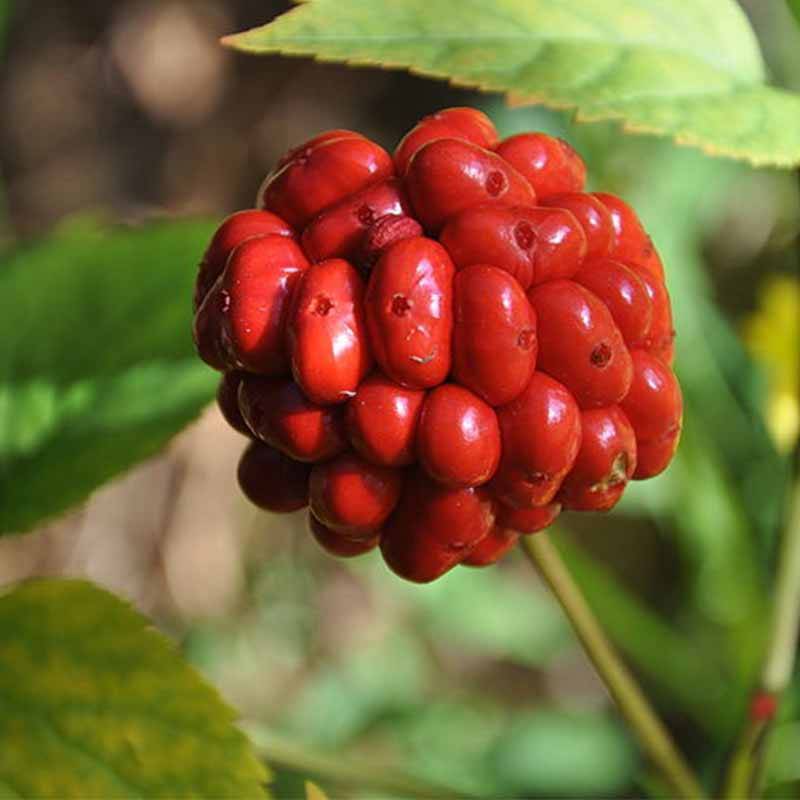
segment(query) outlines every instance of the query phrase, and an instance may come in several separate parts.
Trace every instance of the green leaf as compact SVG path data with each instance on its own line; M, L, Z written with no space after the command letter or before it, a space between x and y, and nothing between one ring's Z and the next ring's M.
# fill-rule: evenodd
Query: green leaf
M800 0L786 0L790 10L799 24L800 24Z
M162 223L136 229L105 229L83 222L71 224L42 242L13 252L0 262L0 296L7 299L0 320L0 533L20 532L84 499L95 487L139 461L154 454L206 404L213 394L214 375L195 358L191 338L191 289L197 261L212 230L206 222Z
M264 797L267 772L252 751L247 739L235 725L235 714L189 665L184 663L170 643L150 627L148 621L119 599L83 581L48 580L31 582L0 598L0 798Z
M679 143L698 147L712 154L747 160L754 164L789 166L800 162L800 96L765 86L763 61L754 34L735 0L619 0L610 4L607 0L499 0L490 4L482 0L396 0L389 4L350 0L309 0L266 25L223 39L227 45L247 52L313 56L323 61L341 61L354 65L409 69L415 73L449 80L458 85L505 93L516 103L542 103L559 108L575 108L581 121L620 120L627 130L672 136Z

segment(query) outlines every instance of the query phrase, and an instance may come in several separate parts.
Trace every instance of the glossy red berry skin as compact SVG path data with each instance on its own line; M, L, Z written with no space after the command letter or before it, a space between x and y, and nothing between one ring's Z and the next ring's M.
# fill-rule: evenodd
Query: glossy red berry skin
M631 263L629 268L636 273L642 282L650 299L652 307L652 321L645 335L631 342L631 348L644 349L661 359L668 366L672 365L674 358L674 347L675 331L673 325L671 305L669 295L663 281L658 280L646 267Z
M279 170L267 178L259 191L259 207L276 213L296 229L301 230L314 217L326 208L369 185L392 177L394 169L390 156L378 145L362 137L329 139L305 148Z
M237 472L238 481L243 493L254 504L263 509L277 513L287 513L301 509L308 505L310 467L294 460L272 447L259 441L252 441L244 451L240 459Z
M463 139L486 149L493 149L498 139L497 132L491 120L483 113L475 109L463 107L455 107L443 110L425 117L402 138L395 151L394 159L398 175L405 175L409 163L414 154L424 145L433 140L443 138Z
M310 402L294 382L277 380L248 375L242 380L239 390L239 406L243 417L255 436L280 450L292 458L302 462L318 462L334 457L346 449L342 411L340 407L323 407Z
M500 433L496 415L492 408L471 391L455 384L445 383L428 392L422 409L417 436L417 452L421 466L433 480L452 488L462 488L478 486L488 481L496 471L500 455Z
M209 294L208 300L217 300L220 319L220 334L228 366L264 375L282 375L288 371L289 362L285 346L285 328L290 297L300 275L308 266L308 262L298 245L287 237L273 235L248 239L234 250L219 281Z
M367 231L362 240L356 259L357 265L365 272L369 272L385 251L397 242L407 239L421 237L424 232L422 226L412 217L402 214L390 214L378 218Z
M217 405L225 421L235 430L244 435L252 438L253 434L241 414L238 403L238 390L245 373L237 371L228 371L223 374L218 385L216 396Z
M365 301L367 325L374 356L384 373L397 383L412 388L426 388L443 382L451 368L451 340L453 323L452 290L454 267L446 251L434 240L420 237L400 241L388 249L375 265L369 280Z
M633 346L646 340L649 334L653 317L653 302L647 286L634 270L619 262L609 258L604 258L586 263L572 279L588 289L602 301L609 310L627 345Z
M355 540L347 537L328 528L313 516L313 514L309 514L308 521L309 530L313 537L322 548L331 555L342 558L349 558L358 556L369 552L377 547L380 539L379 534L367 539Z
M637 466L633 476L636 480L654 476L664 470L669 463L677 447L680 436L683 408L680 388L672 370L659 359L643 350L634 350L632 354L633 366L633 379L629 393L621 403L621 407L633 427L637 444Z
M298 157L308 156L315 147L329 141L341 139L365 139L363 135L357 132L346 129L332 129L320 133L310 139L299 145L291 148L278 160L274 169L269 175L277 173L284 166Z
M535 313L520 285L505 270L482 264L475 264L457 272L454 281L453 375L457 382L470 389L492 406L504 405L518 396L529 382L535 368L537 352L536 321Z
M201 262L196 282L193 308L196 311L215 282L224 269L230 253L244 241L255 236L274 235L293 237L294 233L287 223L277 216L269 212L255 209L249 209L236 212L223 221L213 236Z
M449 139L438 139L427 144L417 151L409 165L406 178L406 187L409 199L418 219L429 232L437 233L448 220L461 211L479 204L533 205L537 202L533 190L525 179L496 154L463 140Z
M591 292L573 281L560 280L533 287L528 296L537 313L539 344L538 368L560 381L570 390L581 408L601 407L617 403L626 395L631 384L632 372L631 357L607 307Z
M205 297L194 315L192 327L192 334L197 354L207 365L216 370L224 372L227 368L227 355L223 346L221 335L221 318L229 302L228 297L221 294L219 290L222 277L220 276Z
M525 535L533 534L550 526L560 514L562 507L559 502L551 502L545 505L522 508L514 508L501 503L497 503L496 510L496 524L500 527Z
M494 564L510 551L518 541L519 535L516 531L505 529L495 524L489 532L470 552L460 564L471 567L484 567Z
M375 221L384 216L406 214L408 207L397 181L390 179L370 186L341 200L323 211L310 222L303 232L301 239L302 246L309 259L314 262L334 258L353 259L359 251L364 236Z
M615 233L610 212L597 198L592 195L584 193L569 193L549 196L540 201L543 206L561 208L571 212L583 229L587 239L587 260L605 257L609 255L614 245L615 239Z
M569 278L580 268L586 253L586 239L582 228L568 210L483 204L463 211L449 220L441 232L440 241L450 254L458 269L478 263L490 264L509 272L525 290L532 285L559 278Z
M354 397L348 402L346 410L346 424L349 441L356 451L368 461L374 464L392 467L407 466L415 460L416 435L425 394L424 391L405 388L376 372L361 383Z
M619 406L610 406L605 408L583 411L581 416L582 432L582 442L575 464L561 486L557 497L565 509L584 511L608 511L619 501L628 482L633 476L636 466L636 440L632 426Z
M583 192L586 176L586 167L580 156L565 140L539 132L518 134L505 139L497 145L496 152L513 166L521 174L527 179L540 199L557 194Z
M310 509L315 518L331 530L353 539L373 539L397 504L402 487L403 473L399 470L371 464L355 454L346 453L332 460L314 466L311 473L310 486Z
M460 562L480 540L486 536L494 523L493 504L482 488L451 489L432 482L426 475L414 473L408 479L395 512L385 524L381 540L381 548L384 559L391 570L401 577L417 583L426 583L436 579Z
M608 209L615 233L615 240L609 255L613 258L621 261L645 265L649 263L655 251L653 243L632 207L619 197L613 194L598 192L591 195L597 199ZM660 277L663 278L663 271Z
M489 487L498 500L514 508L529 508L533 506L543 506L551 502L566 475L573 466L581 442L581 422L579 409L571 393L561 384L549 376L537 371L523 393L509 404L496 410L501 431L502 453L498 470Z
M296 286L289 311L287 327L287 341L294 378L309 400L320 405L334 404L344 402L354 395L359 384L368 373L372 364L363 310L364 288L362 279L352 265L340 258L312 264L304 273Z

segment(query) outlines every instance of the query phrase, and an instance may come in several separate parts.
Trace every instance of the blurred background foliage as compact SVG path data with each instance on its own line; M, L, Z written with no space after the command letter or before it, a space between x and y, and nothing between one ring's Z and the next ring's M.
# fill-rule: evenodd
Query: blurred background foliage
M4 309L0 329L0 514L4 530L20 530L75 503L97 484L151 454L210 400L215 379L191 359L189 286L210 222L178 222L185 217L213 219L250 204L263 175L288 146L328 127L355 127L389 147L423 114L448 105L480 105L504 134L538 128L568 137L589 163L591 186L620 193L638 209L664 258L678 329L677 367L686 396L685 435L673 467L657 480L630 486L620 507L608 516L565 514L553 535L596 610L696 767L707 776L720 767L740 723L762 647L775 549L800 421L798 241L800 218L796 175L714 160L659 139L623 136L614 125L573 126L566 115L537 108L508 108L499 100L405 75L280 59L239 57L217 47L217 36L261 23L286 4L251 0L17 1L5 24L0 0L0 35L7 43L0 74L0 287ZM81 574L129 597L146 610L240 711L255 741L276 771L275 796L299 797L309 777L333 796L376 796L379 784L404 797L442 785L461 795L535 797L625 797L660 792L554 604L516 553L491 570L458 569L430 587L410 586L391 576L374 555L353 563L333 562L306 540L301 519L267 516L246 506L233 487L233 466L242 442L223 428L212 407L166 451L28 536L0 538L0 581L6 585L35 574ZM783 2L745 2L775 82L800 90L800 32ZM773 739L766 775L769 796L800 796L800 683L796 682Z

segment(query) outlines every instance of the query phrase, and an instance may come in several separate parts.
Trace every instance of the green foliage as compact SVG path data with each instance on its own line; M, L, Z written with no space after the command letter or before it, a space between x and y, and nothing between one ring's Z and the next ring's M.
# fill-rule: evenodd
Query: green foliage
M166 441L194 417L213 394L214 375L194 356L190 332L191 318L190 299L195 264L212 229L205 222L160 223L137 229L104 229L88 223L72 223L40 243L16 250L0 262L0 295L6 299L0 325L0 533L20 532L84 499L97 486L142 459L157 453Z
M800 23L800 0L787 0L788 5L796 20Z
M190 666L185 665L169 642L147 626L149 622L120 600L85 582L51 580L30 582L0 599L0 784L0 798L263 797L267 772L251 751L247 738L234 726L234 713Z
M323 61L342 61L353 65L402 68L462 85L508 94L513 103L542 103L559 108L576 108L581 121L618 120L630 131L667 135L712 154L746 160L757 165L791 166L800 162L800 96L764 85L764 67L757 42L742 10L734 0L673 0L656 4L645 0L563 0L557 3L502 0L492 3L475 0L397 0L388 4L365 3L361 0L310 0L264 26L225 38L226 44L246 52L313 56Z

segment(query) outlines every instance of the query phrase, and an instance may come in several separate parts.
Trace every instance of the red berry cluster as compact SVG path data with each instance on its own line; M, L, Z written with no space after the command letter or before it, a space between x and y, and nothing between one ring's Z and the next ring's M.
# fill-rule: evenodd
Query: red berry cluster
M497 561L520 537L548 527L562 509L609 510L620 498L628 480L652 477L666 468L678 444L682 413L681 392L671 369L674 332L661 261L634 211L616 195L584 192L585 164L566 142L542 133L524 133L500 141L491 120L475 109L451 108L425 118L400 141L393 158L373 141L348 130L327 131L288 153L261 185L256 209L234 213L216 231L201 265L195 294L195 341L202 359L223 373L217 400L230 425L254 439L242 456L237 477L246 496L264 509L289 512L310 505L310 531L326 551L352 557L379 546L389 567L402 577L422 583L433 580L459 563L479 567Z

